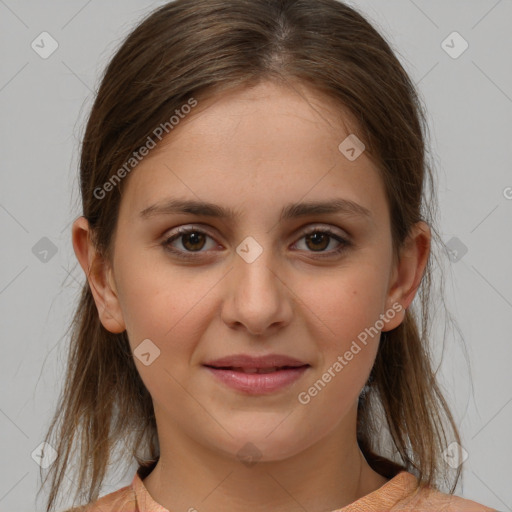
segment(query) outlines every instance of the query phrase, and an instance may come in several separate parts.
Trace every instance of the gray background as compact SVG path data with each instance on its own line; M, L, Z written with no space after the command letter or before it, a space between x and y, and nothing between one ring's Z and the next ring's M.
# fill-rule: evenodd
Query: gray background
M64 334L84 277L72 251L70 224L80 213L77 180L78 143L100 74L116 47L143 14L164 3L139 0L97 1L30 1L0 0L0 33L3 63L0 71L1 147L0 225L2 230L0 284L1 338L0 377L0 511L10 512L42 510L42 500L34 501L39 482L39 467L30 455L41 442L61 387L66 344ZM449 307L462 331L471 365L472 376L467 376L463 349L453 335L448 336L440 378L461 430L468 457L457 494L502 510L512 511L512 472L507 461L512 460L512 382L510 369L512 318L512 165L512 1L357 0L350 3L363 12L388 39L418 87L428 110L434 156L437 164L441 237L452 251L448 264L447 294ZM58 42L58 49L44 60L30 46L45 30ZM455 59L447 53L441 43L455 30L470 44L467 50ZM135 466L111 476L103 494L130 483ZM461 41L447 39L455 52L461 48Z

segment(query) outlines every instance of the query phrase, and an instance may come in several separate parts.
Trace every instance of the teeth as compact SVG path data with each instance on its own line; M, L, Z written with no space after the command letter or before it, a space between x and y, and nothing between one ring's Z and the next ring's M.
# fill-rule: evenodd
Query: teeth
M233 368L233 370L245 373L251 373L249 374L260 373L269 373L274 372L278 370L278 367L273 367L269 368L264 368L266 369L260 368L261 369L255 368Z

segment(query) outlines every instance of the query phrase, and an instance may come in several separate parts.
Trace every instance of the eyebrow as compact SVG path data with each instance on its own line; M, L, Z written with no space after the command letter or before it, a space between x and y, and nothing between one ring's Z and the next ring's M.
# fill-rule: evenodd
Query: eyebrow
M168 199L163 201L156 203L142 210L139 215L143 219L145 219L159 215L182 214L190 214L225 219L234 219L237 215L237 211L233 209L224 207L209 202L190 200ZM285 206L281 211L280 220L296 218L311 215L340 213L345 215L360 216L369 220L373 217L370 210L359 204L350 200L341 198L337 198L329 201L320 201L296 203L292 203Z

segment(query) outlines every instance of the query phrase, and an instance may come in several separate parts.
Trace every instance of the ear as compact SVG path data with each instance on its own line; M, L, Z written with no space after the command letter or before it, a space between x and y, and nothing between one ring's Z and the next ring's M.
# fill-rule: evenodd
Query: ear
M386 312L390 309L396 310L398 303L402 306L401 311L386 323L382 331L388 331L393 329L400 325L404 318L406 310L413 300L421 282L429 257L431 244L431 230L427 223L423 221L418 221L412 228L400 252L399 261L395 264L386 300Z
M113 333L122 333L126 328L113 277L113 273L108 262L98 251L93 241L92 232L88 222L86 218L82 216L75 220L72 229L72 241L75 254L80 264L86 275L98 310L100 320L105 329Z

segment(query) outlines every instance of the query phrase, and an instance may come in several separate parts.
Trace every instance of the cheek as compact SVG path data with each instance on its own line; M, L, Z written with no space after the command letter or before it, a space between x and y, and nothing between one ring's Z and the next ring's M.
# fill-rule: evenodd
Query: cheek
M316 286L311 286L311 282L301 281L297 293L302 302L303 313L309 320L306 324L309 330L308 336L314 340L321 356L318 369L308 386L312 386L309 390L304 389L312 402L326 411L325 405L330 403L334 408L326 413L334 418L353 404L357 398L368 377L374 362L380 338L379 329L375 330L375 325L382 311L385 283L379 269L374 266L362 264L358 267L339 269L336 273L316 281Z
M145 266L135 258L131 260L125 259L119 264L119 298L125 321L129 340L137 369L148 391L157 402L165 402L166 397L173 396L176 401L187 399L180 384L186 385L192 356L207 326L211 322L212 306L205 292L219 283L219 277L207 273L198 273L182 267L158 264ZM137 356L146 345L151 355L151 362L148 366Z
M304 311L311 319L310 325L316 325L324 334L321 338L326 345L326 350L330 347L341 350L346 347L350 346L350 341L356 337L367 328L374 325L383 311L385 284L381 270L373 265L360 265L339 269L322 277L298 279L294 287L294 291L302 305Z
M165 255L150 258L141 253L139 256L131 256L120 259L118 264L119 298L128 333L133 339L134 344L138 339L153 338L167 344L169 339L177 337L184 339L183 331L186 327L197 328L196 318L205 318L204 310L198 315L206 290L213 288L220 278L211 272L199 272L195 269L176 265L165 259Z
M310 292L306 300L309 305L315 304L314 313L309 312L309 317L319 330L310 329L309 337L315 341L320 357L318 367L300 391L299 401L309 411L304 418L323 417L326 430L346 416L347 412L357 405L359 395L368 378L375 359L379 344L379 333L370 329L379 317L380 311L380 295L371 293L372 287L359 289L345 282L345 286L336 286L331 283L322 291Z

